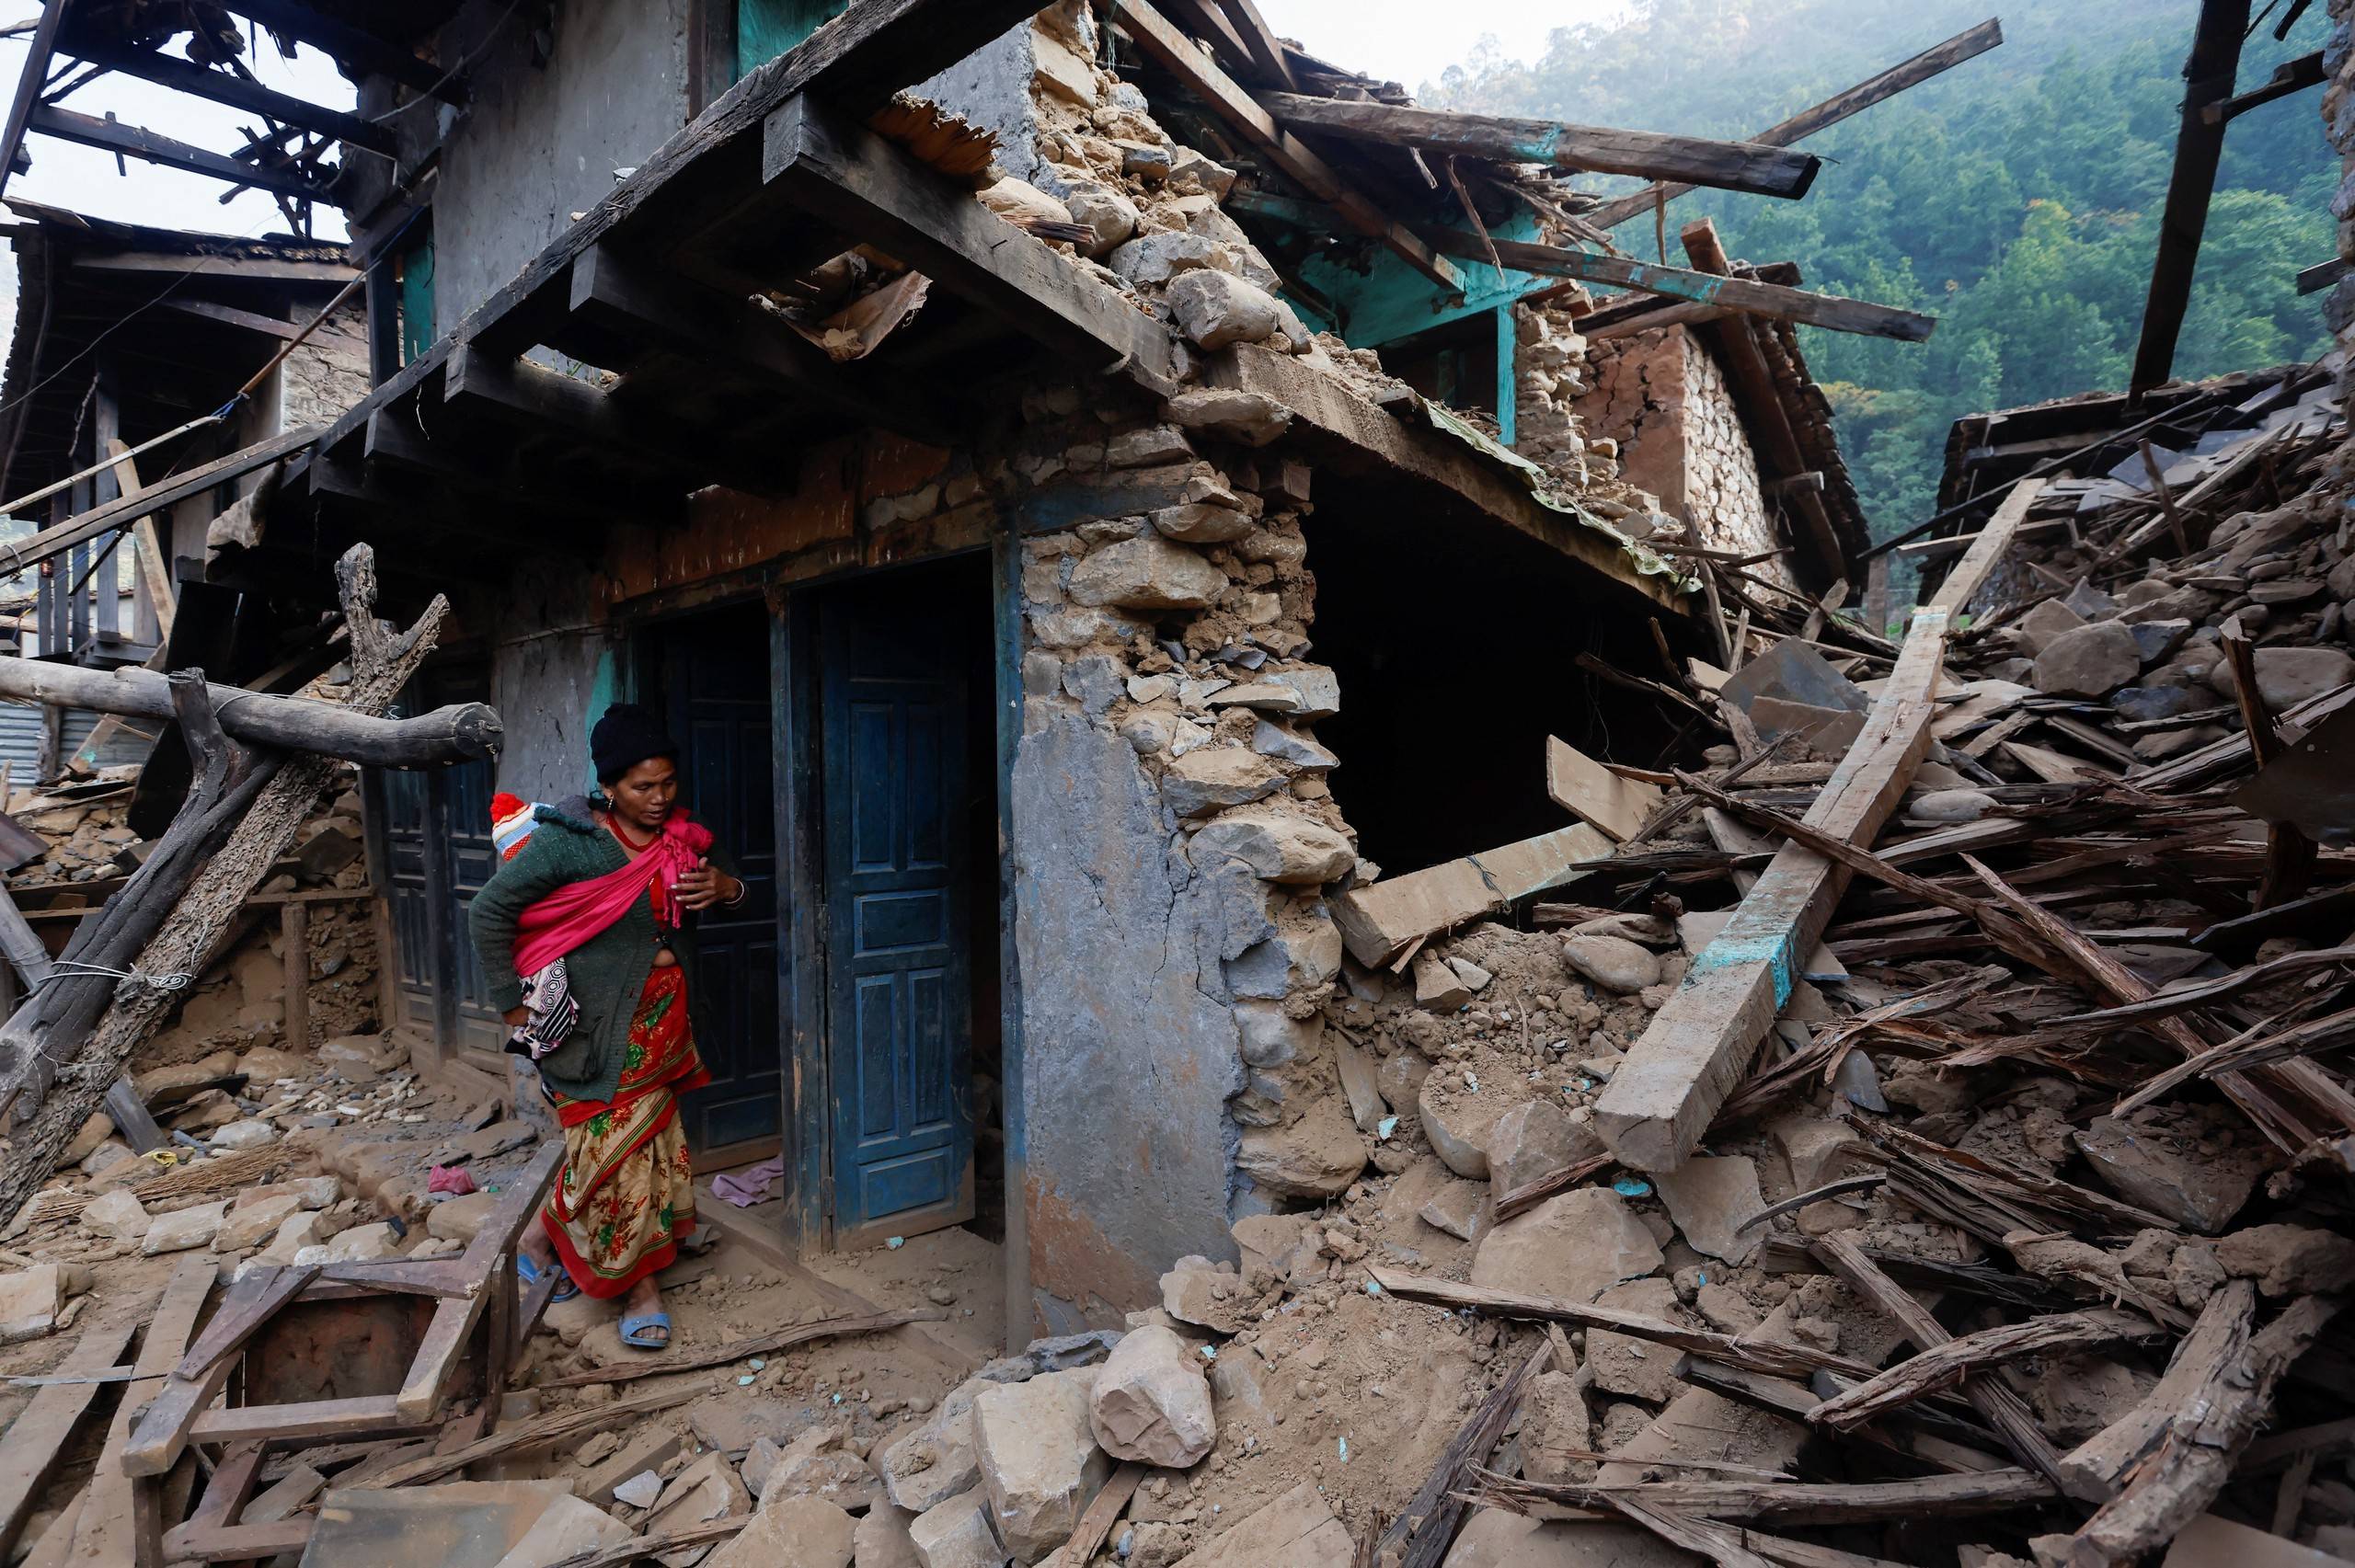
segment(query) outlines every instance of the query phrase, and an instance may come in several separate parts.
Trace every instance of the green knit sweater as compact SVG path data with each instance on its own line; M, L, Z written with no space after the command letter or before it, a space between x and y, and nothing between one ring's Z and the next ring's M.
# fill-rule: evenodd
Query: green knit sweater
M580 1011L567 1042L536 1063L547 1087L570 1098L603 1102L614 1096L623 1070L630 1024L660 945L651 900L642 897L615 923L565 956L569 990ZM588 799L578 795L557 805L537 807L534 830L515 857L504 863L469 904L469 933L488 983L490 1006L502 1013L522 1004L523 992L512 962L519 919L523 910L560 887L606 875L626 864L626 856L613 834L596 821ZM685 969L690 1003L696 999L692 917L669 944ZM728 869L717 850L709 857L714 864Z

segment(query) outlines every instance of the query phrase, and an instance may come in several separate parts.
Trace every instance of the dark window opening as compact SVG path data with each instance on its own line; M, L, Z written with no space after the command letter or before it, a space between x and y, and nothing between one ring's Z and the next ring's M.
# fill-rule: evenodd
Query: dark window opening
M1381 347L1384 368L1424 395L1458 411L1477 410L1495 416L1499 411L1498 326L1493 313L1480 312Z
M1576 656L1589 651L1628 673L1666 680L1643 601L1538 543L1494 524L1405 506L1380 483L1318 473L1317 509L1305 526L1316 590L1312 657L1337 671L1340 712L1316 724L1315 737L1340 757L1330 785L1366 856L1393 876L1568 827L1577 820L1546 795L1543 750L1549 734L1605 761L1656 767L1690 713L1579 670ZM1674 755L1689 760L1717 735L1696 728ZM1658 611L1672 639L1683 636L1675 616Z

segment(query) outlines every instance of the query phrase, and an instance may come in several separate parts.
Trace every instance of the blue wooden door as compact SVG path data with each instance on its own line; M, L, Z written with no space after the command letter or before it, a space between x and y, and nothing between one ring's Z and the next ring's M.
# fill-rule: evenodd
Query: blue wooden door
M969 923L966 908L965 689L949 627L930 592L890 578L826 596L820 612L822 796L834 1243L844 1250L960 1222L973 1215Z
M683 1127L700 1164L719 1167L774 1153L782 1131L784 1045L778 1024L777 892L769 622L763 606L748 605L712 612L683 621L664 641L665 705L673 738L682 744L682 800L714 834L717 846L749 888L744 903L695 917L696 990L691 1007L698 1050L715 1082L682 1099Z

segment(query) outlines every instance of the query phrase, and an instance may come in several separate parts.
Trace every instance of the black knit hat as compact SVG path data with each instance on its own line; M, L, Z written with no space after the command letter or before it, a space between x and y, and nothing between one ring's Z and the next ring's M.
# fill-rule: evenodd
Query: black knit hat
M681 750L661 721L649 712L635 704L615 704L592 727L591 750L596 779L603 784L614 784L638 763L652 758L676 759Z

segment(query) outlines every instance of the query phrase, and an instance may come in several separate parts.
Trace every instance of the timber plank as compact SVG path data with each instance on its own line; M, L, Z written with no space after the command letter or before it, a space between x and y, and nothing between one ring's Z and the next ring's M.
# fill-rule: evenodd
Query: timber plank
M0 574L9 574L63 553L73 546L132 524L140 518L167 509L190 497L271 464L310 444L322 429L314 424L285 431L179 475L161 479L132 495L121 497L46 528L0 549Z
M2003 43L2000 20L1993 17L1749 138L1753 143L1784 147L1808 137ZM1609 201L1588 215L1588 221L1598 228L1610 229L1693 189L1693 185L1671 182L1651 186Z
M1850 871L1811 850L1786 841L1636 1044L1595 1105L1595 1127L1622 1162L1644 1170L1672 1170L1688 1155L1741 1075L1796 981L1797 957L1814 950L1846 885ZM1930 743L1929 727L1950 619L1990 574L2042 486L2028 479L2017 485L1929 606L1918 612L1898 660L1860 734L1802 820L1827 837L1855 844L1867 844L1895 809Z
M1656 784L1623 777L1558 738L1548 736L1545 750L1546 788L1552 801L1621 843L1632 838L1648 815L1663 798L1664 792Z
M1919 313L1745 279L1718 277L1684 269L1644 263L1621 258L1492 236L1490 240L1465 231L1435 228L1425 232L1434 246L1455 256L1486 260L1491 243L1501 264L1526 272L1557 275L1626 288L1835 330L1913 341L1926 340L1936 328L1937 319Z
M41 1388L0 1438L0 1561L8 1558L41 1487L60 1458L75 1428L99 1391L99 1382L57 1383ZM91 1328L56 1369L61 1377L86 1377L116 1365L119 1355L128 1344L135 1323L127 1322L112 1328Z
M1821 166L1817 157L1759 143L1731 142L1660 132L1626 131L1532 119L1511 118L1282 93L1267 93L1258 101L1281 122L1346 139L1391 145L1403 143L1449 155L1644 177L1680 179L1692 184L1791 199L1803 198Z
M1408 944L1503 908L1517 898L1565 883L1613 852L1612 840L1581 822L1550 833L1351 890L1332 900L1333 915L1351 953L1368 966L1382 964Z
M74 1535L73 1562L127 1564L134 1558L135 1512L133 1478L122 1459L135 1420L180 1359L217 1278L217 1264L208 1253L186 1257L174 1270L146 1326L144 1340L133 1364L134 1379L124 1386L121 1400L94 1471Z

